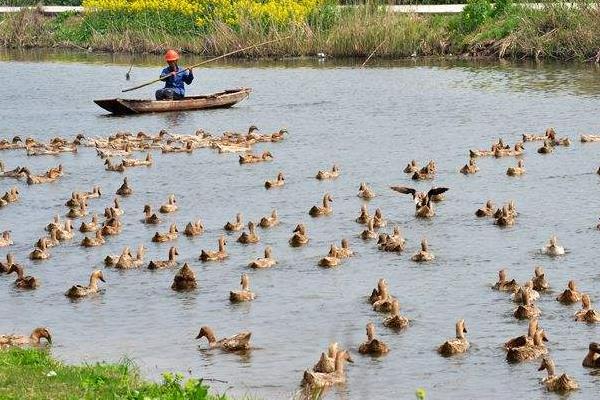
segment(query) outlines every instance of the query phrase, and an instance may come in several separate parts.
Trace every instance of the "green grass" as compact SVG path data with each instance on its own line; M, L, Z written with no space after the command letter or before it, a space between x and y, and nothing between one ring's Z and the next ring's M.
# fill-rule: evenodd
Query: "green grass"
M0 399L20 400L25 399L116 399L139 400L147 399L174 400L227 400L225 396L217 396L209 393L209 388L200 381L195 379L184 381L182 375L164 374L162 383L145 382L139 375L137 370L129 360L114 364L101 363L77 366L66 365L54 359L45 351L33 349L13 349L0 351Z
M510 0L471 0L463 13L452 15L426 15L390 13L374 4L341 9L330 1L311 14L305 23L280 26L266 24L262 21L244 20L235 28L216 21L210 27L201 28L194 24L194 17L166 12L92 12L81 15L70 14L48 17L32 11L0 17L0 46L16 48L39 47L56 47L131 53L161 53L170 48L207 56L218 55L272 39L290 36L286 40L240 53L241 57L311 56L322 52L333 57L365 57L381 44L374 57L398 58L413 56L438 57L450 54L477 57L512 58L542 58L585 61L600 58L600 31L597 27L600 20L600 0L577 0L578 8L570 8L560 3L547 3L543 9L538 10L522 7Z

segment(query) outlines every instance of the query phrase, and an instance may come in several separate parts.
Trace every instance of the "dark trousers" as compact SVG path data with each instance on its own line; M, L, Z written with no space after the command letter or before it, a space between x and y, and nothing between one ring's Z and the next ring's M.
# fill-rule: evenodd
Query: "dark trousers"
M157 90L155 93L156 100L176 100L184 98L173 89L169 88L164 88Z

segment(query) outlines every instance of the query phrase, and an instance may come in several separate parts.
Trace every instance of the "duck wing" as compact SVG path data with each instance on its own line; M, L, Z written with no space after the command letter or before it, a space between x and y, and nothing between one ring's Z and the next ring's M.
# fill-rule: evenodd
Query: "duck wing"
M414 197L413 198L416 196L416 191L415 189L401 186L391 186L390 189L403 194L410 194Z
M449 188L443 187L437 187L430 189L427 193L427 197L428 199L432 197L433 196L441 194L449 190Z

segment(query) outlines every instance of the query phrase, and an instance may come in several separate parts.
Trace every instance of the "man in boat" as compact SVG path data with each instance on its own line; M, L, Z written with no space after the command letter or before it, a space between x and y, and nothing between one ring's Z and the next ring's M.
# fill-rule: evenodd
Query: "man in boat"
M188 85L192 83L194 77L191 69L181 70L177 64L179 57L178 53L174 50L171 49L166 52L165 56L168 66L162 70L160 76L161 78L165 77L165 87L156 91L155 95L157 100L178 100L184 98L185 94L185 90L184 83Z

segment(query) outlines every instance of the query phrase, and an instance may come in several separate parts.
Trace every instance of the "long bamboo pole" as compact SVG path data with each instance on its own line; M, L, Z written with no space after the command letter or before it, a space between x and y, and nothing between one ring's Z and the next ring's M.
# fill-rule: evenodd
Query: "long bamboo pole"
M182 73L186 70L190 70L196 68L200 66L232 55L238 53L254 48L262 46L280 41L287 39L291 37L291 35L282 38L270 40L268 41L253 45L227 53L199 63L186 68L180 70L177 74ZM131 88L123 89L122 92L127 92L139 89L141 88L166 79L172 75L166 75Z

